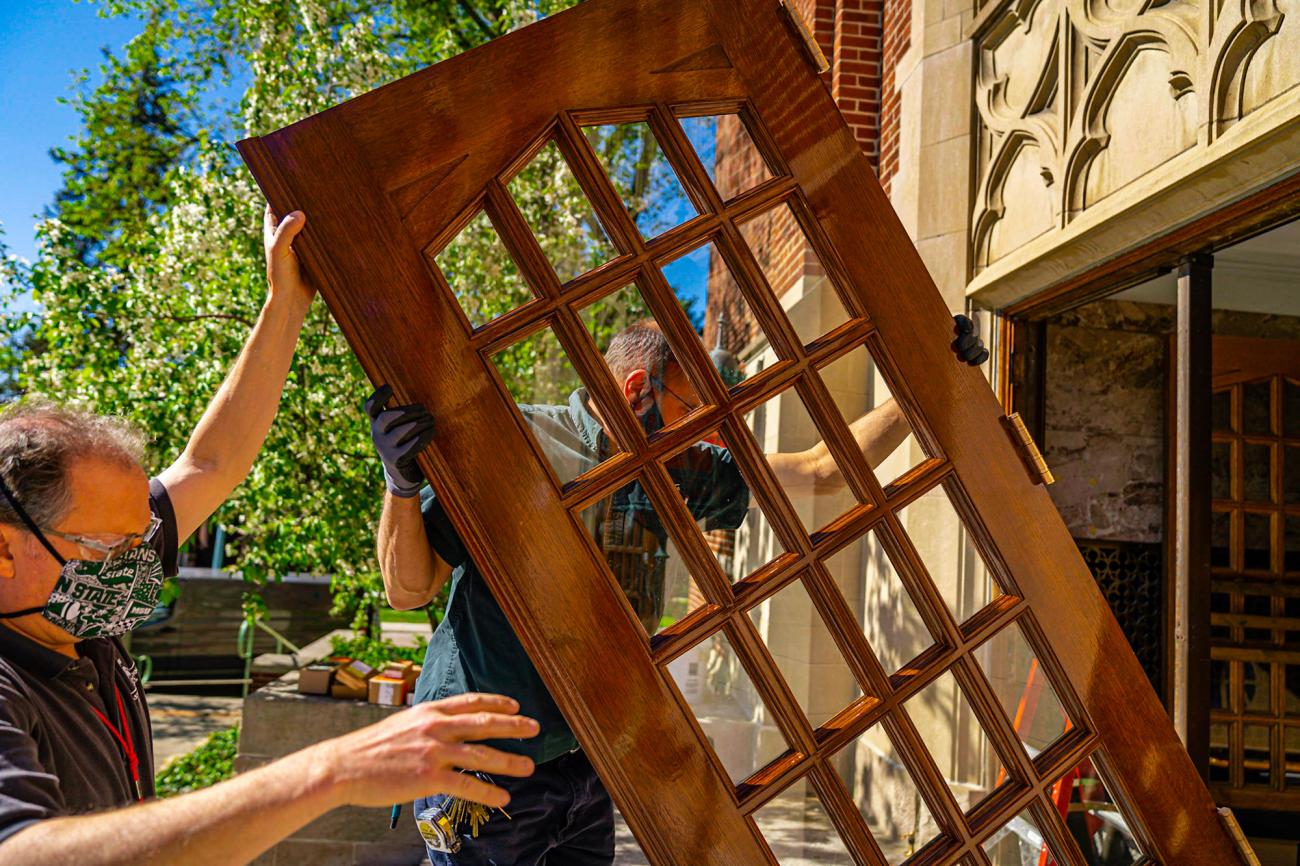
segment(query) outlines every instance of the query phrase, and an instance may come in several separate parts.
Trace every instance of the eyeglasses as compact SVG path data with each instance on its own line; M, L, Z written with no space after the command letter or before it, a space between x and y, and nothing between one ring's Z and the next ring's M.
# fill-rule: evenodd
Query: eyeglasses
M163 522L156 516L151 516L149 524L144 532L124 535L109 534L79 535L64 533L51 529L42 527L41 531L47 535L53 536L77 545L81 559L107 562L142 544L150 542Z
M656 376L651 378L651 383L657 390L671 395L686 408L688 413L694 411L704 405L704 400L698 400L694 402L689 401L677 392L667 385L666 381L662 378Z

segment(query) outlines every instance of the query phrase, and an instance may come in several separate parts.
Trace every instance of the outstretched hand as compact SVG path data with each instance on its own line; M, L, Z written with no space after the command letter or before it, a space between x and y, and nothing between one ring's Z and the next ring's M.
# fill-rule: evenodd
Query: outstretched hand
M959 314L953 316L956 339L952 342L951 347L960 360L973 367L977 367L983 363L989 358L990 354L979 334L977 322L966 316Z
M298 257L291 244L306 225L306 215L301 211L293 211L278 221L269 204L264 211L264 247L267 275L272 299L281 298L309 305L315 294L315 289L305 282L302 277Z

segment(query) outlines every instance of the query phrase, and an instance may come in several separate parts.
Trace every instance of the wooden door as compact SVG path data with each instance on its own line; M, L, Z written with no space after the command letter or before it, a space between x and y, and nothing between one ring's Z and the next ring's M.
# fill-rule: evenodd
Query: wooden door
M807 47L777 0L594 0L275 133L241 143L241 150L274 208L310 214L300 254L371 378L432 409L440 432L422 465L473 556L651 863L688 865L781 862L988 864L1226 864L1238 859L1204 788L1047 495L1028 473L983 376L953 359L950 315L812 64ZM702 406L648 438L606 369L592 307L630 289L663 329ZM673 289L670 264L708 244L760 332L768 357L730 388L716 371ZM553 383L512 380L509 352L576 375L598 410L611 446L587 462L556 459L517 407ZM610 550L632 557L645 535L592 542L606 500L633 485L650 500L692 585L666 600L658 576L633 588L605 562ZM701 441L721 442L741 469L758 515L728 543L682 503L677 460ZM913 434L899 475L873 473L848 431L843 391L830 380L880 383L903 405ZM657 223L625 199L642 194L649 174L609 177L601 160L601 127L644 123L687 203ZM829 692L795 680L763 606L779 604L822 633L817 663L848 671L842 707L817 706ZM771 435L797 428L824 440L846 491L784 490L763 452ZM910 649L886 639L871 599L846 599L842 555L867 561L919 624ZM688 132L703 117L758 155L737 181ZM805 288L820 280L833 315L807 319L785 283ZM469 266L460 250L470 236L501 243L496 259ZM541 176L555 181L544 209L514 199ZM737 704L745 749L730 749L722 724ZM807 236L791 259L774 253L792 231ZM955 576L943 572L942 557L967 563ZM741 568L735 552L763 548ZM690 697L711 690L725 707Z
M1210 787L1218 801L1235 807L1271 811L1300 810L1300 341L1216 337L1213 344L1211 613L1209 763Z

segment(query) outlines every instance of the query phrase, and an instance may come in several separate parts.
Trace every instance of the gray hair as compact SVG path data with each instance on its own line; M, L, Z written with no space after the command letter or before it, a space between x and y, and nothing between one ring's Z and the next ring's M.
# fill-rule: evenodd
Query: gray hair
M90 456L134 468L142 465L146 439L137 427L124 419L96 414L78 407L61 405L42 396L29 396L0 409L0 477L28 514L40 526L51 526L63 518L71 505L71 488L67 476L70 465L77 459ZM0 495L0 523L22 525L21 520L7 499Z
M612 338L604 354L605 361L616 380L620 382L634 370L644 369L652 376L662 379L669 364L675 362L675 357L666 338L655 321L647 319L629 325Z

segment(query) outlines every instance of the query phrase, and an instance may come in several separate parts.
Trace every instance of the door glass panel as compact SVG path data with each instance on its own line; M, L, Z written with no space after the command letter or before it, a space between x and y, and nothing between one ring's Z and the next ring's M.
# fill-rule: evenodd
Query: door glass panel
M1001 592L982 558L978 554L968 531L958 516L944 487L938 485L897 512L897 516L925 566L931 580L935 584L953 616L960 623L992 602Z
M470 222L434 259L472 325L477 327L531 299L533 295L484 211L480 211Z
M1271 568L1271 541L1270 518L1268 514L1244 513L1244 569L1266 571Z
M810 533L828 524L859 503L828 450L821 453L826 465L813 474L802 473L792 466L787 456L812 448L822 442L822 436L801 398L794 388L789 388L745 415L745 422L769 460L779 484L788 496L804 527Z
M1243 752L1244 780L1246 785L1269 785L1271 781L1271 768L1270 761L1272 728L1268 726L1247 724L1242 726L1243 738Z
M614 336L633 324L651 318L651 313L636 285L628 284L581 309L580 316L587 327L599 351L604 354Z
M894 401L889 388L866 346L862 346L851 351L821 368L819 374L846 422L851 425L871 412L887 413L897 419L892 426L894 432L886 446L879 453L867 455L873 470L882 483L894 480L927 458L900 408Z
M1227 568L1231 566L1229 540L1230 542L1231 513L1221 511L1212 513L1211 564L1213 568ZM1298 547L1300 547L1300 522L1297 522L1297 537Z
M780 866L851 866L854 862L811 784L805 779L801 778L754 813L754 820Z
M1026 810L992 835L984 844L984 851L993 866L1030 866L1040 863L1044 854L1050 854L1042 834L1030 812Z
M509 181L508 190L521 211L560 281L566 282L612 259L617 253L576 179L554 142L548 144L521 172Z
M780 300L800 340L806 344L848 320L849 316L816 254L789 205L780 205L738 226L740 231L770 286Z
M1230 697L1230 662L1219 660L1211 660L1210 708L1214 709L1221 709L1226 710L1231 708Z
M1230 389L1213 393L1212 401L1212 428L1214 432L1231 432L1231 394Z
M1263 502L1271 501L1270 487L1271 469L1271 446L1243 442L1244 497L1246 501Z
M647 122L584 127L583 131L632 218L645 238L652 238L694 217L698 214Z
M1300 438L1300 386L1289 380L1284 380L1284 432L1287 437Z
M1063 776L1049 792L1069 831L1070 835L1083 851L1086 863L1110 866L1131 866L1142 859L1142 852L1119 806L1111 796L1093 761L1087 760Z
M1014 623L1000 631L976 651L976 657L994 689L1002 706L1031 757L1035 757L1072 727L1045 669L1039 662L1018 624Z
M1272 433L1270 401L1271 401L1271 382L1265 381L1245 384L1242 388L1243 410L1243 432L1247 435L1268 435Z
M1271 615L1271 606L1272 600L1270 596L1260 595L1245 595L1244 600L1243 611L1246 615L1266 617ZM1249 642L1271 642L1273 636L1271 629L1267 628L1250 627L1245 629L1245 640Z
M1300 727L1287 727L1284 732L1285 783L1288 789L1293 789L1300 786Z
M722 199L727 201L771 178L773 173L759 152L745 124L738 114L715 115L679 118L682 128Z
M909 662L935 642L874 529L860 540L850 544L823 562L857 616L859 624L886 672L892 674L902 669Z
M1285 672L1285 686L1284 713L1289 716L1300 716L1300 664L1287 664Z
M733 783L737 784L788 750L786 741L770 717L753 681L723 632L716 632L668 664L669 672L701 726L707 739Z
M1232 445L1228 442L1213 442L1212 447L1212 498L1219 500L1231 499L1231 457Z
M707 345L713 349L713 359L719 373L729 387L738 384L744 377L743 367L735 356L743 356L745 348L766 339L726 261L714 243L707 243L664 265L662 273L697 331L705 335ZM718 355L718 349L733 353L732 357L724 358Z
M1271 675L1272 665L1264 663L1251 661L1244 661L1242 665L1243 700L1246 713L1271 713Z
M785 547L774 532L765 513L746 487L742 492L737 489L736 495L746 497L748 504L738 526L728 529L738 516L739 504L727 509L725 522L709 519L699 519L699 525L724 574L733 583L753 573L785 552ZM714 432L703 441L726 448L729 462L730 449L724 437ZM732 463L723 476L730 477L732 472L739 474ZM739 484L744 484L742 475ZM674 471L670 465L670 475Z
M548 327L492 356L494 364L523 415L536 442L562 483L567 483L619 451L618 445L606 435L590 409L585 388L554 333Z
M1300 447L1286 446L1284 456L1284 471L1283 502L1290 504L1300 504Z
M883 725L876 724L831 758L831 762L869 827L887 862L893 866L899 864L939 835L940 830Z
M1230 726L1221 722L1210 725L1209 750L1209 778L1211 782L1227 782L1230 778Z
M906 710L960 807L968 813L1008 779L1008 774L955 678L950 672L946 672L905 703Z

